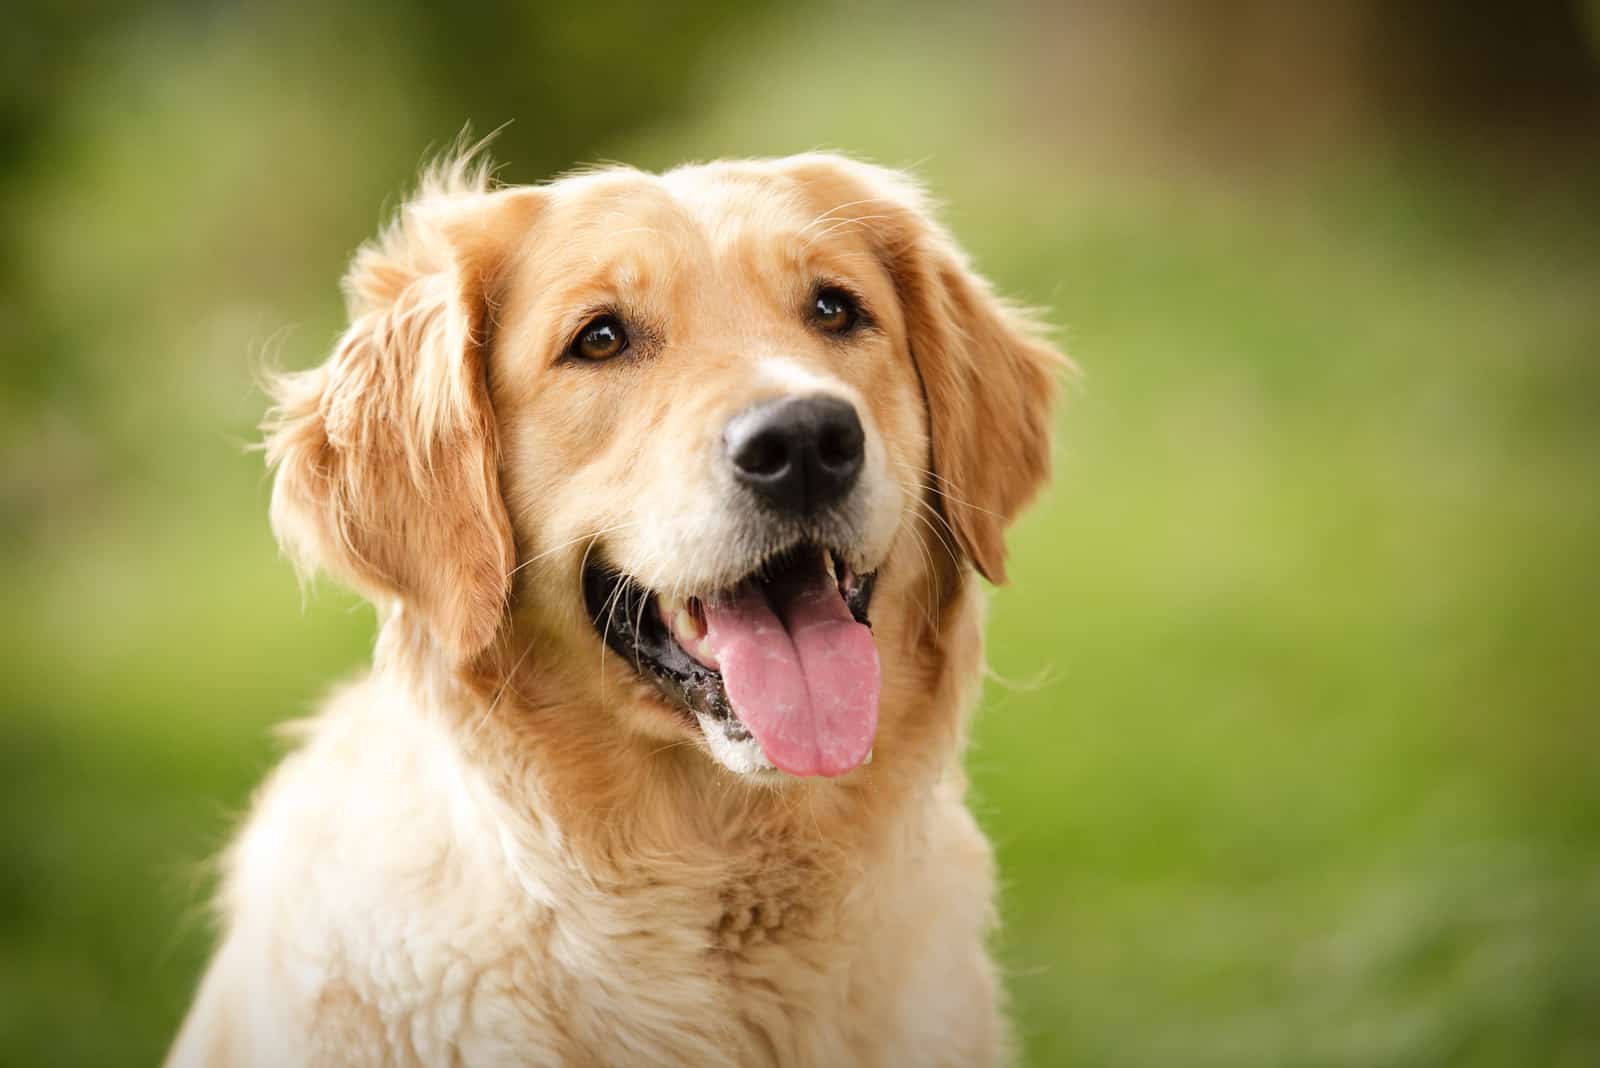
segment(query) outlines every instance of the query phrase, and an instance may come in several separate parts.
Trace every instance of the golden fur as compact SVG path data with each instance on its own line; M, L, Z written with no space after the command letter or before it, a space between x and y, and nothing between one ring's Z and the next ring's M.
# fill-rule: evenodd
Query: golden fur
M687 167L662 176L611 168L536 187L490 188L482 168L459 160L434 170L386 233L358 254L345 281L352 324L324 365L276 380L266 448L277 473L271 521L297 565L323 568L374 600L381 623L372 672L334 695L260 791L224 866L222 940L170 1058L170 1065L983 1065L1006 1059L1007 1035L985 937L994 919L991 851L965 807L960 753L981 663L982 595L972 571L1004 580L1004 528L1047 477L1052 376L1061 360L1028 318L993 297L903 175L831 155ZM884 678L873 761L840 779L742 780L708 758L701 739L626 662L605 650L585 612L579 577L587 555L601 551L658 590L705 588L741 567L721 529L707 457L728 415L797 381L823 381L859 406L873 444L872 513L858 563L881 567L871 615ZM555 358L586 308L620 301L651 328L627 366L566 366ZM881 330L847 348L808 330L793 309L813 276L847 278L875 311Z

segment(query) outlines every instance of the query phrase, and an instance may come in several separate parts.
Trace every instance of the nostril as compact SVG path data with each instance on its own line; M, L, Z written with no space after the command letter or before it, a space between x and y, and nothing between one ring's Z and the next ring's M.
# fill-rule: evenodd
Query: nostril
M733 456L734 464L745 474L756 477L774 477L782 473L789 463L789 450L784 435L775 431L768 431L752 435L739 445Z
M863 435L859 422L852 419L848 421L832 422L822 428L817 441L818 457L823 466L830 468L848 468L862 461Z

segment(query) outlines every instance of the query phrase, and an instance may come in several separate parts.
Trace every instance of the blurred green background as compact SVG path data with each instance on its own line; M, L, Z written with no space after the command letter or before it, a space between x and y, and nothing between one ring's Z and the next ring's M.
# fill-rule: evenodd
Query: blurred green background
M1015 584L994 596L990 680L970 759L976 805L998 848L1005 882L1000 950L1029 1065L1594 1065L1600 1062L1600 19L1596 3L1091 3L994 6L546 4L76 3L10 3L0 39L0 585L0 1064L153 1064L173 1032L208 948L206 865L279 750L269 731L367 658L372 615L337 589L303 597L268 533L254 370L319 362L341 325L337 277L433 148L510 122L495 146L507 181L535 181L583 160L616 159L654 168L706 157L835 147L922 172L980 265L1009 293L1046 308L1087 375L1063 409L1055 492L1016 529Z

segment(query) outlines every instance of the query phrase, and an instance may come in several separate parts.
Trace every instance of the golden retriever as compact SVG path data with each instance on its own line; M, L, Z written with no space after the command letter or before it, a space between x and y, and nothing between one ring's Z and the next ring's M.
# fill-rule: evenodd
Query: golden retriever
M170 1057L170 1065L985 1065L1006 1059L1009 1039L986 939L995 919L992 853L964 804L963 728L981 673L982 577L1004 580L1004 528L1047 478L1054 374L1064 361L1032 319L998 299L931 216L918 186L900 173L827 154L689 166L659 176L613 167L530 187L495 187L470 157L432 168L391 227L357 254L345 280L352 324L323 365L275 379L265 449L276 471L271 523L293 561L348 581L376 604L380 627L371 672L332 695L264 786L224 863L221 941Z

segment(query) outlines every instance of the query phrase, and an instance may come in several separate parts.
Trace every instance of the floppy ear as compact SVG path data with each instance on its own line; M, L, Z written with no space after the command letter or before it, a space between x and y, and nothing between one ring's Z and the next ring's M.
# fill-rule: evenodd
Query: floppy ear
M952 237L933 218L922 191L904 174L834 156L799 156L789 163L833 221L855 220L892 275L904 313L908 343L925 393L932 443L932 493L959 546L983 576L997 585L1005 581L1005 528L1030 501L1049 476L1051 410L1058 375L1071 363L1045 339L1045 329L1023 310L1002 300L972 268Z
M276 403L265 424L267 461L277 470L271 508L272 525L282 546L304 572L321 567L376 601L396 599L423 620L439 645L459 660L469 659L491 643L505 614L514 553L510 523L498 487L496 433L485 380L491 301L507 262L538 211L536 190L488 191L484 168L459 160L434 169L381 237L358 252L343 282L352 322L328 360L312 370L276 376L268 386Z

